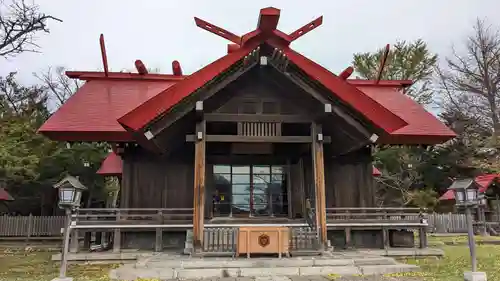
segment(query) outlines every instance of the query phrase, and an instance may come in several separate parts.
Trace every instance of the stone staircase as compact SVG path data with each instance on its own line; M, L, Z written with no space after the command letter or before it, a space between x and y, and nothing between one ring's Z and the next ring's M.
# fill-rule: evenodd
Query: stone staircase
M361 255L357 253L335 253L316 257L274 258L206 258L198 258L179 255L162 253L151 257L138 260L136 264L128 264L110 272L110 280L135 280L139 278L149 278L163 280L178 279L192 279L226 277L288 276L305 276L335 274L344 276L355 275L374 275L413 271L419 271L417 266L399 263L390 258L372 255Z

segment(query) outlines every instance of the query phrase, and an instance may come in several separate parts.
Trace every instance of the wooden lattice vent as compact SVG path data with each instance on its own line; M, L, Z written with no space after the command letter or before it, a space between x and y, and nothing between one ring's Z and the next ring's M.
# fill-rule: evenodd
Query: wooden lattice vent
M238 135L244 136L265 137L277 136L281 136L281 123L277 122L266 122L259 121L255 122L238 122ZM242 114L279 114L279 104L276 100L256 99L248 99L240 103L239 113Z
M273 122L238 122L238 135L245 136L257 136L261 137L274 136L281 136L281 123Z

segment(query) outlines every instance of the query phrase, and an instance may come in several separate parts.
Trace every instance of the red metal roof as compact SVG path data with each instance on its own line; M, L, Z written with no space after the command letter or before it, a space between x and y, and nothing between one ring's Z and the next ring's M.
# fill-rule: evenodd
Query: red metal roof
M367 95L362 91L348 83L313 61L298 53L288 47L281 47L274 43L270 44L280 49L288 59L309 75L311 78L315 79L331 91L332 95L349 105L364 116L378 127L389 133L390 133L407 125L407 123L388 109L378 103L371 97Z
M0 201L13 201L14 199L4 188L0 188Z
M132 136L116 120L129 111L163 91L174 85L176 81L161 80L159 81L144 81L124 79L117 80L111 79L100 79L87 81L70 99L43 124L39 131L44 134L55 140L68 141L133 141Z
M374 176L381 176L381 174L380 170L373 166L373 173L372 171L373 175Z
M252 50L259 45L259 42L255 42L226 55L221 58L190 75L182 81L178 83L173 87L169 88L130 111L118 119L119 123L135 131L139 130L145 126L156 117L167 111L196 90L206 84L216 76L230 68L235 63L244 58Z
M112 152L108 154L108 155L102 163L100 168L99 169L96 173L100 175L107 176L117 176L122 174L123 164L122 160L120 156L113 152Z
M409 124L393 132L388 137L381 137L379 143L390 144L435 144L442 143L456 136L456 134L433 115L427 111L419 104L407 96L400 92L400 88L392 87L356 86L362 91L373 99L382 106L394 113Z
M484 193L491 186L494 181L500 178L500 174L487 174L489 175L485 175L477 176L475 179L476 183L480 186L479 191L480 193ZM455 198L454 193L452 190L448 190L438 199L441 200L454 200Z
M412 81L381 81L376 86L372 81L356 80L343 80L316 63L289 48L290 43L320 25L322 21L321 17L287 35L279 30L273 29L279 17L279 10L274 8L261 9L259 28L240 37L221 28L196 18L196 23L200 27L239 44L228 54L189 76L154 74L109 73L108 78L97 72L68 72L68 76L89 81L72 97L40 128L40 132L55 140L74 141L134 141L131 131L139 131L155 118L164 113L195 91L242 59L259 45L265 43L275 46L283 52L291 62L299 67L308 75L330 90L333 96L341 100L363 115L375 125L389 133L389 137L383 136L378 140L382 143L395 144L431 144L444 142L456 135L447 128L435 117L423 109L420 105L398 92L398 88L410 85Z

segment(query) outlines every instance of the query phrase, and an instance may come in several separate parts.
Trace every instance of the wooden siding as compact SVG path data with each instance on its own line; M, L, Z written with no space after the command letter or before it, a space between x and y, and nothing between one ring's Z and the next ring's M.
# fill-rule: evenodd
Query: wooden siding
M164 158L139 148L131 150L127 150L123 156L123 171L120 206L124 208L192 208L193 204L194 160L193 149L188 148L194 144L186 144L180 148L181 153L177 153Z
M373 168L372 163L371 148L363 148L343 156L334 158L325 158L325 172L327 208L334 207L375 207L375 190L372 170Z
M120 206L124 208L191 208L193 204L194 162L193 150L188 148L194 144L187 144L180 150L182 155L174 155L164 158L153 154L141 149L127 152L123 157L124 161ZM371 152L369 148L364 148L341 157L331 158L325 158L325 185L326 207L375 207L375 189L373 181ZM291 186L292 216L304 215L304 198L309 198L314 202L314 185L311 156L304 155L291 162ZM206 192L205 217L210 216L211 200L210 194L214 192L212 171L213 163L206 163ZM257 162L262 164L262 159Z

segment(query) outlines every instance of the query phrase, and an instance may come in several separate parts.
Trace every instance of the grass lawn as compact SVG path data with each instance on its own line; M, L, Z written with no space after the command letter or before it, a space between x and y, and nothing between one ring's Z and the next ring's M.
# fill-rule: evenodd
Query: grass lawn
M51 261L51 256L54 252L40 251L31 252L17 251L12 251L0 249L0 281L16 281L20 280L31 281L48 281L59 275L59 263ZM75 281L88 281L109 280L107 276L110 269L117 265L83 265L70 265L67 276L75 277Z
M419 280L452 281L463 281L463 271L470 269L470 260L468 246L459 244L455 246L444 245L443 241L455 241L459 243L467 242L467 237L455 236L457 237L429 237L429 244L442 248L445 252L445 257L439 260L431 259L409 259L405 262L418 265L422 268L422 272L396 274L388 275L386 280ZM37 281L41 280L45 281L50 280L58 275L59 264L51 261L50 256L54 253L43 251L38 251L29 253L22 251L5 251L0 248L0 281L28 280ZM500 281L500 245L478 245L477 249L479 270L487 272L488 281ZM90 281L107 280L108 271L117 265L88 265L71 265L69 269L68 276L74 277L76 281ZM495 236L488 239L500 239Z

